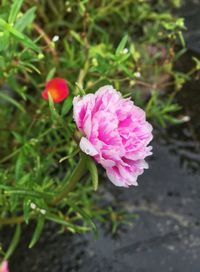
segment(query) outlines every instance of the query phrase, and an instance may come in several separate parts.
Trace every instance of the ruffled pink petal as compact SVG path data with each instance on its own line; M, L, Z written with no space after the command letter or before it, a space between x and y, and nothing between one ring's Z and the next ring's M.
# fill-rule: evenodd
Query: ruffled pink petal
M94 108L95 98L93 94L89 94L83 97L78 96L74 98L73 102L74 110L74 119L78 127L83 133L89 137L90 137L91 130L91 126L92 120L91 121L93 106Z
M152 147L148 145L152 138L152 127L146 120L146 116L144 111L138 107L134 105L130 99L124 99L120 93L116 91L113 87L108 85L100 88L95 94L91 94L81 97L76 97L73 102L74 106L74 119L78 128L85 136L81 140L80 147L85 153L90 155L105 168L109 179L117 186L128 187L132 185L137 185L137 177L143 173L144 169L148 169L148 165L144 159L151 154Z
M118 186L119 187L128 187L132 185L137 186L137 176L133 173L132 173L126 169L127 168L121 166L117 167L116 166L114 167L105 169L108 177L114 185Z

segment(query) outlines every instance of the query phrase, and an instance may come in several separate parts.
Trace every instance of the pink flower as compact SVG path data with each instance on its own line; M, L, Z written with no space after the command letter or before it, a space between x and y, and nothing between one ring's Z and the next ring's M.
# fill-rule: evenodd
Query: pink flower
M0 265L0 272L9 272L8 266L8 262L7 261L3 261Z
M46 82L45 89L42 93L42 97L46 100L48 100L48 93L50 93L54 102L56 103L60 103L61 102L69 96L69 90L68 85L65 79L61 78L54 78Z
M145 168L149 168L144 159L151 154L152 147L148 145L152 138L152 127L146 120L145 112L134 104L130 99L124 99L119 91L118 93L112 86L103 86L94 94L88 94L82 97L78 96L74 98L73 102L74 108L74 119L78 128L84 135L81 139L80 143L80 147L82 151L91 156L106 169L107 175L111 182L117 186L129 187L131 185L137 185L137 177L142 174Z

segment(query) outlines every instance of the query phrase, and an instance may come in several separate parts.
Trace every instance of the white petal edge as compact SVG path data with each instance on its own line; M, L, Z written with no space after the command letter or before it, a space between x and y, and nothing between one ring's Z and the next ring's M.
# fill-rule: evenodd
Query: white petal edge
M123 181L117 178L116 175L112 174L111 170L112 172L112 170L108 168L106 171L106 173L109 179L115 186L122 187L129 187L125 185Z
M80 142L79 145L81 150L88 155L93 156L97 155L98 153L97 151L87 138L83 137L82 137Z

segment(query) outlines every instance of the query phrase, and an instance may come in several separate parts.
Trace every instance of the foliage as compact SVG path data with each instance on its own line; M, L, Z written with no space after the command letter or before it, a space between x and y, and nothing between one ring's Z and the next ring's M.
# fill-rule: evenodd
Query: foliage
M127 92L146 108L148 116L154 123L159 123L164 126L168 123L174 123L178 120L170 115L179 109L172 97L164 96L163 92L167 86L173 85L178 91L189 76L175 71L173 64L186 51L182 32L185 28L183 19L173 17L165 1L129 0L94 1L90 0L68 1L41 1L31 0L2 0L0 12L0 104L1 108L0 115L0 203L1 225L17 225L12 241L7 253L2 250L3 256L9 257L17 245L20 237L20 225L23 221L27 224L33 220L37 223L29 247L34 246L39 238L46 220L55 222L61 225L63 231L67 229L73 233L87 231L91 229L96 233L96 228L92 220L111 214L114 232L118 225L117 220L118 216L114 216L111 208L99 210L93 196L98 184L96 166L87 158L87 166L90 171L92 182L86 173L75 188L58 202L52 204L52 200L62 191L64 186L69 180L72 169L77 165L78 151L76 142L73 137L75 128L72 117L72 99L74 95L95 91L100 86L104 84L112 84L126 96ZM55 76L66 78L70 87L71 96L62 104L55 105L49 96L49 104L40 97L45 81ZM178 51L174 50L178 38L183 46ZM171 1L175 5L179 5L179 1ZM120 213L121 222L126 221ZM195 60L198 68L200 64Z

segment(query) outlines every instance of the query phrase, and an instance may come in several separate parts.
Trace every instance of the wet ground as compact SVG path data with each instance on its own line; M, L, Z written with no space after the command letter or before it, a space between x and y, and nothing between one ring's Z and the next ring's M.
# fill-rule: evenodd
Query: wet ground
M184 36L186 40L187 48L194 51L195 52L200 53L200 26L199 28L200 22L200 0L182 0L183 4L181 8L181 9L176 10L175 13L178 13L180 16L185 18L185 22L187 29L188 30L184 32Z

